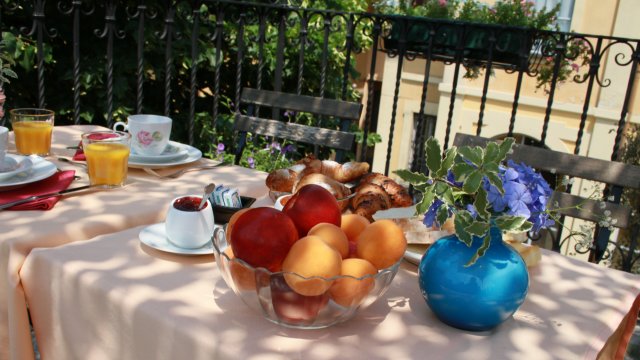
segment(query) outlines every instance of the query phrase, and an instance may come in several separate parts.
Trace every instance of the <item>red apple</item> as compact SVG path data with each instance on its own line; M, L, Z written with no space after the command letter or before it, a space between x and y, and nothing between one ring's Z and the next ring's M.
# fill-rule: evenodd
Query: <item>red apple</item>
M255 267L263 267L273 272L281 271L282 263L293 243L298 240L298 233L294 222L284 213L269 207L250 208L241 214L235 221L230 237L231 248L236 257Z
M341 223L341 211L337 201L333 194L321 186L313 184L302 186L287 202L282 211L292 219L299 232L299 237L303 237L307 235L308 231L317 224L322 223L330 223L340 227Z
M291 289L286 282L282 274L271 275L270 283L272 302L275 312L279 319L291 324L301 325L313 323L318 314L327 304L329 300L329 293L328 291L320 295L312 296L307 296L301 295Z

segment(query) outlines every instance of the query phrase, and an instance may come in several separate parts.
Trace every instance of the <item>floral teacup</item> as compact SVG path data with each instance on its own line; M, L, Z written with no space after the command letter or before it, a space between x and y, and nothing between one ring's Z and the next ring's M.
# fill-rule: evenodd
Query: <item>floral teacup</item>
M168 117L157 115L138 114L128 116L128 123L118 122L114 125L114 130L121 126L132 135L131 143L131 147L134 154L143 155L160 155L165 149L168 143L171 132L172 123L172 119Z

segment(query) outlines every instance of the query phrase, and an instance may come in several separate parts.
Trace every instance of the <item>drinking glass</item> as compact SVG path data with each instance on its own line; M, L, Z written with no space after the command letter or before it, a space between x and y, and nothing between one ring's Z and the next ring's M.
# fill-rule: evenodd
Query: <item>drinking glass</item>
M33 108L21 108L10 110L10 117L15 137L16 147L18 153L24 155L34 155L46 156L50 154L51 148L51 140L55 114L52 110Z
M130 150L131 134L119 131L97 131L82 134L82 140L83 150L86 158L90 182L91 185L101 185L107 188L119 187L124 185L127 177L128 161Z

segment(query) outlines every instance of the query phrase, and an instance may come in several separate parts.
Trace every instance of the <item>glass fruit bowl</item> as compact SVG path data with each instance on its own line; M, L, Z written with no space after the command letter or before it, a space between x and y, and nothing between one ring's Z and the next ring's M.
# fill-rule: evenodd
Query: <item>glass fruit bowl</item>
M349 320L361 309L366 308L384 294L398 271L402 259L390 267L380 270L374 275L368 275L358 278L344 275L327 278L314 277L308 278L289 272L272 272L264 268L255 268L242 260L234 257L222 229L217 227L213 237L214 253L217 265L226 283L250 308L264 316L267 320L286 327L302 329L312 329L325 328ZM307 296L297 293L289 284L293 282L313 282L314 286L328 289L319 295Z

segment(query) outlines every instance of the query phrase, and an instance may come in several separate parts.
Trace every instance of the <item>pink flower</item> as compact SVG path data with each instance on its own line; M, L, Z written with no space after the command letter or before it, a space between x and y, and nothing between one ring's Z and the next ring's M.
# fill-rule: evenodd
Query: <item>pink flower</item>
M137 137L139 143L145 146L149 146L153 141L153 137L151 133L148 132L143 130L143 131L138 132Z
M447 0L438 0L439 5L443 7L445 7L447 4Z
M580 67L577 63L573 62L575 63L571 63L571 68L574 70L572 71L578 72L580 68Z

